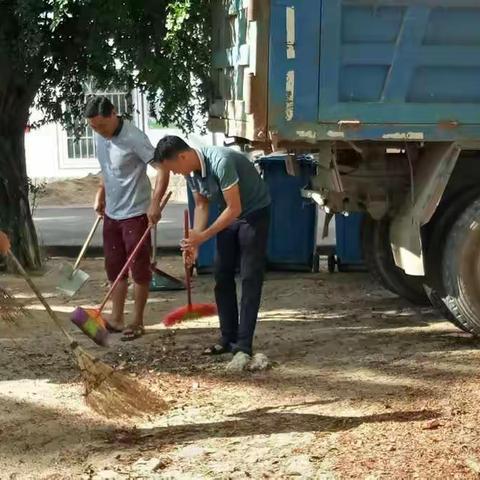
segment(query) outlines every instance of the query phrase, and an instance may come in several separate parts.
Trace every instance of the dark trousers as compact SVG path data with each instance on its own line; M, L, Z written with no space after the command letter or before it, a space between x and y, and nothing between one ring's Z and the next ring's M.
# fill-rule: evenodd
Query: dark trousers
M248 354L252 355L252 345L260 303L263 283L270 216L270 208L265 208L254 212L245 218L237 220L231 225L217 235L217 248L215 262L215 295L220 321L220 327L222 338L222 345L231 348L233 352L242 351ZM238 306L235 279L236 271L238 264L240 268L241 290L240 313Z

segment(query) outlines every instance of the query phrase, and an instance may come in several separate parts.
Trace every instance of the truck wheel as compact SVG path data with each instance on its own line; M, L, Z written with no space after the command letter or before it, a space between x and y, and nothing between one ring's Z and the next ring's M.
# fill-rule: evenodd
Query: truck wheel
M328 256L328 269L329 273L335 273L336 261L335 255L332 254Z
M442 265L443 282L445 290L444 301L458 322L474 335L480 335L480 199L476 198L458 218L450 230L444 250Z
M363 255L365 264L371 276L373 277L374 281L386 289L394 293L398 293L393 290L393 286L381 275L380 271L377 267L374 252L373 240L374 236L374 225L375 221L369 216L365 215L361 228L362 246Z
M467 333L472 333L470 328L460 323L445 303L440 294L434 289L432 289L425 285L425 290L428 297L433 307L437 312L439 314L458 328Z
M313 256L312 265L312 273L319 273L320 269L320 257L319 253L315 253Z
M445 297L445 290L442 277L442 265L439 259L442 259L447 236L453 224L460 214L473 200L479 196L480 192L475 190L471 190L463 193L451 201L448 206L437 212L433 222L433 227L430 234L430 238L426 254L426 265L427 275L425 289L433 307L445 318L462 330L471 333L471 330L457 320L454 314L449 309L441 297Z
M365 263L367 267L375 279L387 289L417 305L425 306L431 304L425 292L423 285L423 277L418 277L406 275L403 270L396 266L391 250L389 238L389 231L390 221L387 219L376 221L367 215L364 220L362 237Z

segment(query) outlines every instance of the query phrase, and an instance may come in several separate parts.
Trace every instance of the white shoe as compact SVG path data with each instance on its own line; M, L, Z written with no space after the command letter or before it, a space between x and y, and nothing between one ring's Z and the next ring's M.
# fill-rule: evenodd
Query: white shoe
M256 353L253 357L251 361L248 366L248 370L253 371L260 371L268 369L271 365L270 361L266 355L262 353Z
M247 365L251 362L251 356L242 351L236 353L231 361L227 364L226 369L227 372L236 373L241 372L246 369Z

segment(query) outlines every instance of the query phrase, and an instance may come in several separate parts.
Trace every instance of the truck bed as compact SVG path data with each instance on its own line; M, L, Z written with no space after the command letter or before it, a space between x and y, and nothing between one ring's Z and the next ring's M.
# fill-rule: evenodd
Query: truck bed
M216 97L210 112L210 125L213 130L255 141L273 138L281 144L315 142L327 140L438 141L477 141L480 137L480 1L474 0L232 0L223 0L216 5L216 36L213 77L216 84Z

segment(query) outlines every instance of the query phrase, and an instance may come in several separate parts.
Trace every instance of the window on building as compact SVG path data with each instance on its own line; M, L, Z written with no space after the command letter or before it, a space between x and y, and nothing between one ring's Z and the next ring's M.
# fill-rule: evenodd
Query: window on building
M92 129L86 123L83 135L77 139L73 131L67 131L67 144L68 160L94 159L96 156L94 136ZM117 112L122 115L128 111L128 105L131 99L129 94L122 92L99 92L98 95L103 95L109 98L112 102Z

